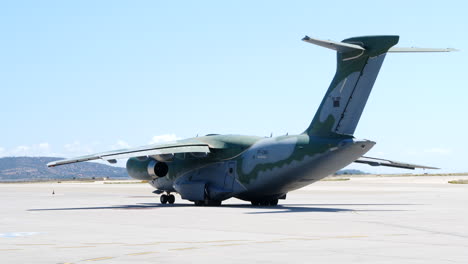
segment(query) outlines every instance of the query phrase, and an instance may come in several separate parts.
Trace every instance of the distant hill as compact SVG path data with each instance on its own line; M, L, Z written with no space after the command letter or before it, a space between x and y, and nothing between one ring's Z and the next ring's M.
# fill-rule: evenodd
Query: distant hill
M0 181L27 181L31 180L66 179L79 179L102 178L106 177L111 178L128 179L129 177L125 168L110 166L103 164L88 162L77 164L72 164L51 168L49 168L45 165L49 162L64 159L59 157L5 157L0 159Z
M341 170L335 173L334 175L356 175L356 174L358 175L369 174L360 170L352 169L343 169L345 170Z

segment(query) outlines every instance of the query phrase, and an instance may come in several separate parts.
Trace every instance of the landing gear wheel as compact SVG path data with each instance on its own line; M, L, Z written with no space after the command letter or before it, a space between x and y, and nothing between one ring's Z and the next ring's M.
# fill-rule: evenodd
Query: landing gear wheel
M222 201L216 200L211 200L205 199L207 200L202 200L194 201L194 204L197 206L220 206L222 203Z
M204 199L206 200L204 201L203 205L210 206L219 206L221 205L221 201L215 200Z
M255 200L251 201L251 204L254 206L274 206L278 205L278 199L273 199L275 200L265 200L261 201Z
M207 206L220 206L222 202L218 200L205 200L204 203Z
M160 196L160 200L161 204L166 204L169 200L169 196L164 194Z
M167 203L168 202L170 204L174 204L175 200L175 196L171 194L172 195L168 195Z

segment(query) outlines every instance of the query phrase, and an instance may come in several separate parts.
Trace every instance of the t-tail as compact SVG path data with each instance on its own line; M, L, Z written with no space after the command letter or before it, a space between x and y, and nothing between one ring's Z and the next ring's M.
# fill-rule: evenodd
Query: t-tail
M399 36L393 36L371 36L357 37L346 39L341 42L327 41L312 38L305 36L303 40L310 43L335 50L337 53L337 68L336 73L310 125L304 133L314 136L321 136L330 137L342 135L347 135L352 136L356 129L358 123L387 52L442 52L453 51L453 49L432 49L410 48L391 48L399 41Z

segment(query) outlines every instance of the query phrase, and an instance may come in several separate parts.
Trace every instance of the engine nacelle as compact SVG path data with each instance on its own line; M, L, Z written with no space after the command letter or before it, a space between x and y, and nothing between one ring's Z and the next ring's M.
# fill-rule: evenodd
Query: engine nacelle
M173 154L161 154L153 156L157 161L162 162L169 162L174 160L175 155Z
M144 160L137 158L131 158L127 160L126 168L128 173L132 178L140 180L146 180L150 181L156 178L164 177L168 174L169 170L168 165L164 162L160 162L151 158Z
M149 175L153 177L163 177L167 175L169 171L169 167L168 167L167 163L154 160L155 159L150 159L150 162L148 163L147 170Z

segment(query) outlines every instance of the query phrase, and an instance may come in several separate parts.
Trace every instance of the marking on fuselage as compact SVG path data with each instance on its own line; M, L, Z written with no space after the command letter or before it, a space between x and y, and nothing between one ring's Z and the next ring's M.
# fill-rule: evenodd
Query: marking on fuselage
M248 151L243 154L243 160L241 169L242 173L246 174L250 174L258 165L267 164L274 164L281 161L286 160L291 157L295 150L298 139L295 137L290 137L285 139L279 140L275 138L270 138L261 140L255 143L250 147ZM260 154L261 158L256 156Z
M346 77L344 80L342 85L340 89L340 93L342 93L342 91L346 83L348 78Z
M346 58L343 58L342 61L346 61L351 60L358 58L362 55L363 55L365 50L361 50L361 53L355 56L350 57ZM365 45L361 42L358 43L362 46Z
M358 81L359 77L359 72L352 72L347 77L336 84L327 96L327 101L331 100L332 103L327 102L319 109L320 113L319 117L319 121L323 123L331 116L334 118L334 122L332 128L335 128L336 123L339 119L343 111L343 107L336 107L333 103L333 97L340 97L340 106L341 104L345 105L349 98L348 89L350 87ZM347 84L348 79L350 83Z

